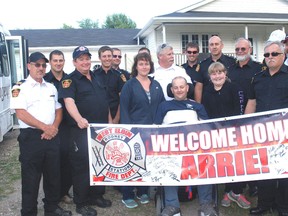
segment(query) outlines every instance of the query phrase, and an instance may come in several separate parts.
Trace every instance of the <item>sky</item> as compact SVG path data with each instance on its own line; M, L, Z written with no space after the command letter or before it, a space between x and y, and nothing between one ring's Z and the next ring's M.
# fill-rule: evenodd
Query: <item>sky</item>
M72 0L68 1L62 0L50 0L46 1L28 0L2 0L0 6L0 22L7 30L24 29L61 29L64 23L75 28L79 27L77 21L78 21L88 18L94 21L98 21L101 27L106 17L116 13L123 13L129 18L136 22L137 28L143 28L149 21L153 17L171 13L189 6L194 0L167 1L161 0L148 1L126 0L110 0L106 1L92 0Z

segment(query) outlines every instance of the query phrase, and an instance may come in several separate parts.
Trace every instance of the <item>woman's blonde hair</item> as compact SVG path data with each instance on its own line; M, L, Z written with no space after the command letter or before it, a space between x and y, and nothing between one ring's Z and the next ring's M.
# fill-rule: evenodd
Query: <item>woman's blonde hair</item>
M215 62L211 64L208 69L208 73L209 75L214 72L221 71L225 72L225 74L227 74L227 70L226 67L221 63L219 62Z

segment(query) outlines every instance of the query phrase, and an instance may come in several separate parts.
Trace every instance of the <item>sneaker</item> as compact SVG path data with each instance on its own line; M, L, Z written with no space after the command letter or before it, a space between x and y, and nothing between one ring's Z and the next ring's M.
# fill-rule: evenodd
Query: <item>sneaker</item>
M180 210L180 208L172 206L166 206L161 213L160 216L177 216L175 215L179 216L181 215Z
M49 212L51 211L46 211L44 212L44 216L70 216L73 214L71 213L73 212L69 211L63 209L59 206L57 206L57 208L53 211Z
M244 209L249 209L251 207L251 203L250 202L246 200L245 196L241 194L236 194L231 191L228 194L229 199L237 203L239 207L240 207Z
M97 216L97 211L89 206L84 206L80 208L77 208L76 206L76 212L83 216Z
M136 208L138 205L138 203L133 199L129 199L127 200L122 200L122 203L125 204L126 207L132 209L132 208Z
M231 205L231 201L228 196L228 193L225 193L222 200L221 201L221 205L224 207L229 207Z
M207 204L202 204L200 207L200 215L203 216L218 216L217 212L215 211L214 207L215 206L211 203Z
M143 195L140 196L142 197L138 197L137 195L137 199L139 199L141 204L146 204L150 202L149 196L147 194L143 194Z

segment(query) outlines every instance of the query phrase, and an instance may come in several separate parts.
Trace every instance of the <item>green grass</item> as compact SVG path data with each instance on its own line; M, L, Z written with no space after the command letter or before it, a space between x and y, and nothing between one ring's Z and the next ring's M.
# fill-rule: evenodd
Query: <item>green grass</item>
M18 160L19 155L19 151L18 147L12 147L12 149L9 148L9 151L1 154L0 163L0 199L2 199L15 191L14 186L16 181L18 181L21 177L20 168L20 164Z

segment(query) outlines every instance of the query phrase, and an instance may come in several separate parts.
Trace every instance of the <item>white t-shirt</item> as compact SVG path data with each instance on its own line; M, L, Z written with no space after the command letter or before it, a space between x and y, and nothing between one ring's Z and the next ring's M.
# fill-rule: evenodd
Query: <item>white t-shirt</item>
M172 81L175 77L180 76L184 77L187 81L188 83L192 83L191 80L191 79L187 73L186 73L185 69L175 65L174 63L170 68L165 68L161 67L158 63L156 64L155 65L155 72L150 76L154 76L154 79L159 82L163 90L164 96L166 100L170 100L174 99L170 97L167 95L167 85L172 82Z

